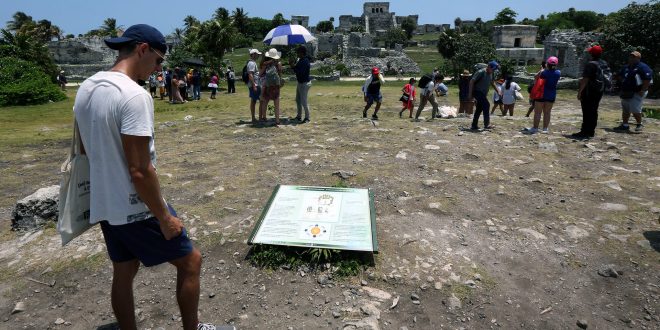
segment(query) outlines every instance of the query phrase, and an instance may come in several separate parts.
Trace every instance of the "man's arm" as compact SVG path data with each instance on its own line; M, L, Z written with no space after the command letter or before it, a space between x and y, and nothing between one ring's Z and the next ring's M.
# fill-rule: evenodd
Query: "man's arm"
M639 95L643 97L644 95L648 90L650 86L650 80L643 80L642 87L639 93Z
M577 99L580 100L581 100L581 96L584 90L588 84L590 80L588 77L584 76L580 79L579 84L579 89L577 95Z
M161 195L159 183L155 169L151 163L149 148L149 141L150 137L126 135L121 135L123 149L125 155L130 176L137 193L140 198L146 205L154 216L159 220L160 229L167 240L174 238L180 235L184 226L179 219L171 215Z

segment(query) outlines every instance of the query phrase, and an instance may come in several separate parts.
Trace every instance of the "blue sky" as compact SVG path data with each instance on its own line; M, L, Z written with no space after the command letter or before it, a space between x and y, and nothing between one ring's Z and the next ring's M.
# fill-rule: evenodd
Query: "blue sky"
M185 16L192 15L201 20L209 19L216 8L224 7L231 11L240 6L252 17L256 16L270 19L279 11L288 19L293 15L310 15L310 24L314 25L319 21L334 17L337 25L339 15L361 15L364 1L338 0L327 1L301 0L278 1L198 0L189 1L157 0L148 1L140 0L57 0L5 0L0 11L0 26L4 27L15 12L22 11L31 16L36 20L47 19L61 28L65 34L75 34L84 33L101 25L104 19L111 17L117 19L118 24L126 27L138 23L145 23L155 26L165 34L169 34L177 27L181 27ZM622 0L559 0L545 1L523 0L460 0L456 1L440 0L436 1L400 0L390 0L390 10L400 15L418 14L420 24L430 23L435 24L452 23L457 16L465 20L481 17L484 21L494 18L495 14L505 7L509 7L518 12L518 20L526 17L533 18L555 11L564 11L571 7L581 10L591 10L606 14L622 8L631 2ZM647 1L637 1L643 3Z

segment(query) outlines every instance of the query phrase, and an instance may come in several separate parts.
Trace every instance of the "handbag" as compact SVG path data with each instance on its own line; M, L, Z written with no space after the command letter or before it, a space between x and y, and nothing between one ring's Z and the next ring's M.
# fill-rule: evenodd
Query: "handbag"
M403 93L399 100L402 102L408 102L410 97L409 94L405 93Z
M58 212L57 230L62 238L62 247L84 232L92 226L89 222L90 216L90 170L88 157L84 154L81 154L81 140L77 123L74 118L74 129L70 153L69 156L61 166L61 179Z
M535 83L530 94L530 99L534 100L538 100L543 99L545 80L543 79L538 79Z
M522 94L523 93L519 93L521 92L516 90L515 93L515 99L518 100L524 100L524 98Z

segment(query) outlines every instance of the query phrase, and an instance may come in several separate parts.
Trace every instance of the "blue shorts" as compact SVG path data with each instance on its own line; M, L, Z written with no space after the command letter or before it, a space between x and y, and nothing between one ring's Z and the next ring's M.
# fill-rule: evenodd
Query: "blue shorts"
M375 102L381 102L382 100L382 95L380 92L377 94L371 94L367 93L366 95L367 99L367 104L371 104Z
M255 92L253 88L250 85L248 88L249 92L249 96L251 100L255 101L259 101L260 99L261 91L261 87L259 86L257 86L257 91Z
M193 251L192 243L188 237L185 228L180 236L170 240L166 240L160 229L158 220L154 217L145 220L117 226L110 225L107 221L100 222L101 227L105 240L109 256L112 261L118 263L125 262L137 259L146 267L154 266L186 256ZM168 205L171 214L176 216L176 212Z

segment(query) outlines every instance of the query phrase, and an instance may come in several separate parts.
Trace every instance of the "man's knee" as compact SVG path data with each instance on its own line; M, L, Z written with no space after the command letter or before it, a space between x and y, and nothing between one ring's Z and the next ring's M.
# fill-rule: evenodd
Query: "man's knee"
M113 278L118 281L123 280L127 280L132 281L139 269L140 262L136 259L124 262L113 262Z
M202 258L201 254L198 249L193 249L192 252L185 256L175 260L172 263L177 269L179 272L183 272L187 274L194 275L199 273L201 269Z

